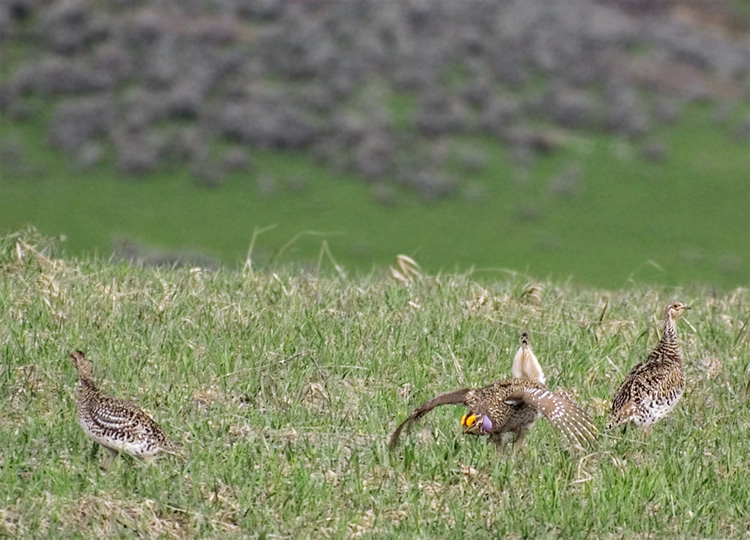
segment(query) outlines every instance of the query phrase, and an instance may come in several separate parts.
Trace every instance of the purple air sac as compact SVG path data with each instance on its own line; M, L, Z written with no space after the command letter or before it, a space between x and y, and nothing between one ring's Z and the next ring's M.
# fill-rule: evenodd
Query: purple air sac
M487 415L483 415L482 423L482 427L483 431L488 432L492 431L493 424L491 420Z

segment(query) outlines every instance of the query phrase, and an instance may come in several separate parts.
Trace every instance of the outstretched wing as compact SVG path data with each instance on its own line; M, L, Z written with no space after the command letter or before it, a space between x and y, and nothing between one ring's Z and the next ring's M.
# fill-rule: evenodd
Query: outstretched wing
M389 447L393 449L397 446L400 435L404 427L408 424L417 420L436 407L442 405L466 405L466 395L471 391L469 388L441 394L417 407L396 429L393 433L390 439Z
M596 439L599 432L587 413L561 392L553 392L540 388L521 388L507 396L505 402L509 404L514 404L520 401L540 411L551 424L562 433L571 444L576 447L582 447L592 444Z

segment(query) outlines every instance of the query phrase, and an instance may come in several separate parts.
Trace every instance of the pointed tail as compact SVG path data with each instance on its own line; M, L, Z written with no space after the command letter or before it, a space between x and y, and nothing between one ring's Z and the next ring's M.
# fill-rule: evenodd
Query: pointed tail
M392 450L397 446L400 435L404 427L408 424L417 420L436 407L442 405L465 405L466 397L470 390L467 388L441 394L417 407L396 429L393 433L390 440L389 446Z
M528 334L523 332L520 345L514 356L512 364L511 373L513 378L526 379L545 384L546 378L540 364L531 347L529 341Z

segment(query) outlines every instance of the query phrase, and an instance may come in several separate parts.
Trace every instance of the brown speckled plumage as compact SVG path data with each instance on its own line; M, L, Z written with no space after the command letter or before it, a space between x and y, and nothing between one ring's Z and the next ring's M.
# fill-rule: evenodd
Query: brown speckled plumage
M71 361L78 372L79 382L77 398L77 410L79 425L89 437L109 451L111 460L120 450L138 458L150 461L162 452L175 455L180 455L178 448L171 442L160 426L134 403L106 395L97 388L93 380L91 363L80 350L71 354Z
M666 307L664 314L664 331L660 342L644 361L636 365L628 374L614 395L610 417L607 425L608 429L630 422L639 427L648 426L663 418L672 411L684 392L685 384L685 373L676 328L676 321L690 307L680 302L673 302Z
M465 433L488 436L502 450L502 433L515 433L515 448L520 447L526 431L541 414L570 441L573 446L580 447L595 440L598 431L587 414L562 392L555 393L548 390L542 381L544 376L529 346L525 333L514 362L514 375L518 373L517 359L525 358L524 362L531 362L537 369L520 369L521 373L535 373L539 381L528 378L513 378L500 380L488 386L474 389L463 389L439 395L416 408L409 417L398 426L391 437L390 446L394 449L404 427L420 418L437 406L447 404L464 405L469 409L462 419Z

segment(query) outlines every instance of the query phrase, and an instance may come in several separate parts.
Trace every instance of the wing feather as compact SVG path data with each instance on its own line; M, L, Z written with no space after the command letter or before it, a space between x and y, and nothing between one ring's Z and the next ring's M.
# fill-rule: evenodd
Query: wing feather
M542 413L552 426L559 430L573 446L582 447L593 444L598 435L598 430L591 420L588 414L575 403L562 393L558 393L539 388L523 388L513 393L508 399L521 399L525 403Z
M465 405L467 396L472 391L467 388L441 394L417 407L396 429L390 439L389 446L392 450L397 446L400 435L403 429L409 424L419 419L437 406L449 404L454 405Z

